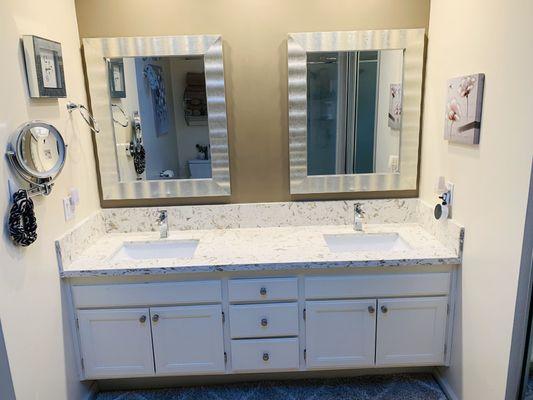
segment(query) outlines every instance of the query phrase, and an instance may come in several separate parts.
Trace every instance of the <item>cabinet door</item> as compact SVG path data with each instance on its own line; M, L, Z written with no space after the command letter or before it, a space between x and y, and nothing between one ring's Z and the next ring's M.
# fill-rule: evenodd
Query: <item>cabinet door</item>
M376 300L330 301L306 301L306 366L311 369L330 368L344 368L370 366L374 365L375 343L375 332Z
M428 298L411 298L378 300L378 310L376 364L380 366L429 365L443 365L448 297Z
M225 371L222 317L221 305L207 305L203 306L189 306L150 308L156 371L156 375L185 375L205 373L217 373Z
M150 328L149 309L138 308L140 309L114 309L78 310L78 317L81 348L86 378L105 378L149 376L154 374L154 367Z

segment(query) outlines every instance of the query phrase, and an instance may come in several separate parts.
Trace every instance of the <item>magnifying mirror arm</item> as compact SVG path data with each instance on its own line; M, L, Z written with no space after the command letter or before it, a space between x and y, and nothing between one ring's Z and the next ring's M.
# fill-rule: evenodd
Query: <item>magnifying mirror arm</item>
M45 178L40 178L34 177L24 172L24 169L20 167L17 160L15 152L11 150L6 151L6 156L9 162L13 168L22 179L29 184L29 189L24 189L26 192L28 197L35 197L40 195L44 195L46 196L50 194L54 185L53 181L55 177ZM62 170L62 166L57 173L58 174ZM65 149L66 151L66 144Z

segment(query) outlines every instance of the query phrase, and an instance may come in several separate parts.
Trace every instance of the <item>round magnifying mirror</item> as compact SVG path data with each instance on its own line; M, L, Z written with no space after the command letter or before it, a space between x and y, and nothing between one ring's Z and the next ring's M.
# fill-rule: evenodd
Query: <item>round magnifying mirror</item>
M21 126L13 138L11 144L11 148L16 161L16 166L19 171L28 178L32 178L38 181L47 180L53 180L63 168L66 157L66 146L63 138L59 132L53 125L40 121L31 121Z

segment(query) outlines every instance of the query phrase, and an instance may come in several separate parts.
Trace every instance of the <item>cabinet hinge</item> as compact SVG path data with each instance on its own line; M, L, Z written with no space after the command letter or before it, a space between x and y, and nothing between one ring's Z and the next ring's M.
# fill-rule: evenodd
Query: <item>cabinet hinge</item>
M224 352L224 362L227 363L227 352Z
M306 310L304 307L303 312L303 319L306 320Z
M451 305L447 304L447 312L448 316L450 312L450 306Z
M82 356L81 361L81 367L83 371L85 368L84 363L84 359Z
M307 356L306 350L305 348L303 353L304 357L304 360L306 360Z
M77 318L75 319L76 323L76 326L79 331L79 319Z
M223 310L222 312L222 321L224 324L225 320L225 314Z

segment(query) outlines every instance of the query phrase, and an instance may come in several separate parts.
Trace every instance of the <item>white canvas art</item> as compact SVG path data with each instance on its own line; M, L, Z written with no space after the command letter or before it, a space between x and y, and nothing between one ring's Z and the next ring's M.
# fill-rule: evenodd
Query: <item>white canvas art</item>
M402 98L402 84L391 84L390 87L389 102L388 125L391 129L397 130L401 129Z
M445 117L445 127L444 138L452 142L467 144L479 144L484 81L484 74L473 74L454 78L448 81L446 106Z

